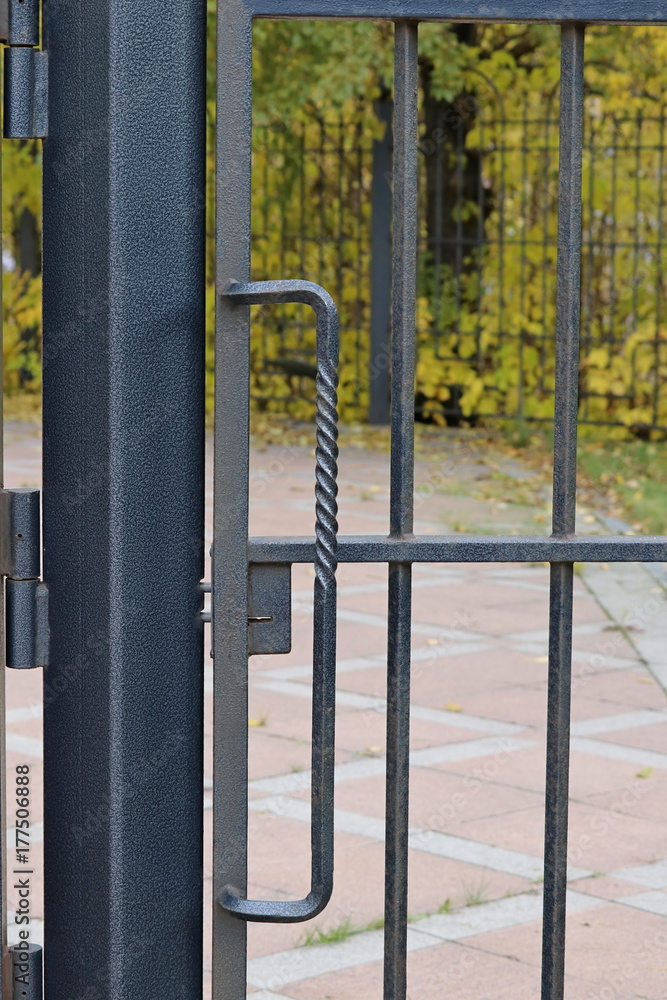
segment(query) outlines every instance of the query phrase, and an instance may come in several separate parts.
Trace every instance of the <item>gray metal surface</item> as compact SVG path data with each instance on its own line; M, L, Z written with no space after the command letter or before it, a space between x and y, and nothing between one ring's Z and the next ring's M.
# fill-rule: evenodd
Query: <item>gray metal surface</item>
M291 651L291 611L291 564L249 565L248 580L248 635L249 655L266 654L285 654Z
M30 669L40 666L44 667L48 665L49 632L48 623L48 594L45 586L37 580L17 580L9 578L6 582L6 619L5 658L6 666L13 669Z
M46 137L48 129L48 55L45 51L26 47L14 47L5 49L4 74L4 104L3 133L5 138L25 139Z
M10 46L39 46L40 0L7 0L8 26L7 41Z
M287 9L283 0L255 0L244 7L247 17L295 17L300 18L390 20L406 19L452 21L552 23L577 21L611 24L627 23L644 24L667 24L667 4L641 0L557 0L544 0L539 4L533 0L494 0L482 3L459 0L351 0L291 0Z
M7 668L28 669L48 665L49 634L48 613L48 590L41 581L41 527L40 490L33 488L0 489L0 509L2 513L2 573L7 576L5 591L6 609L5 661Z
M394 161L393 190L391 393L390 530L390 538L399 540L413 535L414 481L414 410L418 168L418 24L400 21L395 25L394 54ZM405 995L407 950L407 896L409 771L412 566L406 561L389 563L388 592L386 834L385 839L384 1000L397 1000Z
M215 377L214 538L212 568L212 602L214 662L213 835L213 897L212 1000L242 1000L245 996L247 923L218 904L226 886L233 885L241 897L247 887L247 681L248 659L247 588L249 385L249 309L222 297L217 300ZM250 277L251 88L252 29L238 0L226 0L218 5L217 48L217 95L218 117L217 144L216 209L216 288L220 294L233 282L248 282ZM228 842L221 841L221 831L227 831Z
M667 538L660 536L573 536L565 537L529 536L503 536L427 535L398 539L377 535L339 536L338 543L338 561L358 563L369 562L490 562L667 562ZM249 539L248 558L251 563L313 563L315 549L313 539L305 537L255 538Z
M41 568L41 527L40 490L35 488L14 488L0 491L0 509L3 519L2 550L2 573L17 579L32 579L40 576Z
M35 48L40 44L40 0L5 0L6 7L0 20L6 15L7 21L6 29L0 25L0 29L9 46L4 53L4 92L3 135L8 138L43 138L47 135L48 112L48 54L42 49Z
M6 775L7 771L6 750L6 726L5 671L0 671L0 831L6 830L7 814L7 792ZM7 836L0 837L0 925L3 937L3 948L6 943L7 911ZM0 549L3 564L0 568L0 573L5 574L9 568L9 559L11 548L8 536L11 530L11 520L8 513L6 502L3 498L0 502L0 534L2 538ZM0 644L5 645L5 600L4 589L0 579ZM4 445L0 449L0 497L4 492ZM0 1000L8 1000L8 991L5 987L6 976L0 974ZM0 410L0 434L4 443L4 405ZM3 332L2 288L0 286L0 336ZM6 7L4 11L0 8L0 22L9 17ZM0 377L4 377L4 364L0 351ZM0 202L2 199L2 173L0 169ZM0 23L0 32L5 26Z
M40 945L30 943L24 943L10 946L12 986L12 1000L42 1000L43 994L43 951Z
M198 0L133 4L126 0L73 0L45 5L46 41L50 59L50 135L44 146L44 574L51 595L52 661L44 676L45 992L53 1000L200 999L202 994L203 804L203 627L199 618L203 569L203 390L205 6Z
M562 27L558 246L553 495L553 536L564 539L575 532L576 506L577 437L581 286L581 249L582 221L581 200L584 92L584 25L567 24ZM562 1000L564 987L571 681L572 657L573 565L570 561L551 564L545 826L543 950L542 955L542 1000Z
M370 326L369 397L368 420L371 425L384 425L389 423L390 392L389 387L391 308L391 226L393 161L392 106L387 99L376 102L376 114L384 126L384 135L373 143L371 205Z

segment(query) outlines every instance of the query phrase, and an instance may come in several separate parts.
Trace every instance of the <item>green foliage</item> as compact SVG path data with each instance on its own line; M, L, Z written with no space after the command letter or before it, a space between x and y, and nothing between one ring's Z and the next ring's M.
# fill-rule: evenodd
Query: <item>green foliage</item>
M349 918L345 918L342 923L328 930L324 930L320 928L314 928L307 930L301 943L301 947L309 947L315 945L336 943L345 940L354 934L361 932L354 929Z
M376 97L382 84L390 85L393 73L393 58L392 49L393 27L390 23L299 21L294 20L274 21L259 20L254 23L253 38L255 48L254 71L254 106L257 113L268 121L282 122L308 109L339 111L361 96L370 99Z
M424 221L417 310L419 347L417 384L438 420L456 385L462 414L520 412L524 418L549 418L553 408L555 296L559 34L556 26L479 25L468 30L429 22L420 26L421 97L454 103L462 95L474 95L476 108L466 126L464 150L482 153L481 179L489 200L483 220L474 199L460 205L461 220L481 222L484 234L482 248L466 254L459 283L445 265L437 275ZM382 130L373 112L373 102L392 87L392 25L387 23L258 21L254 26L253 278L307 277L331 289L341 312L341 411L344 421L364 420L368 401L369 253L371 146ZM581 385L593 394L585 416L640 430L656 417L666 426L667 309L662 307L662 250L659 231L664 224L664 94L667 90L667 39L662 29L606 27L588 28L586 73L588 137L583 184L592 193L584 219L584 330ZM252 395L256 409L312 417L313 381L283 367L291 358L313 365L315 331L307 310L297 306L252 311ZM5 390L38 392L41 333L38 280L16 270L3 272ZM16 233L25 208L40 218L40 151L38 142L3 143L3 248L17 260ZM207 78L207 245L206 335L207 401L211 408L214 341L215 2L207 0L209 35ZM422 164L424 170L433 136L424 136Z
M468 907L478 906L487 901L490 884L488 880L482 879L476 886L468 886L464 884L464 905Z
M39 335L41 320L41 277L34 277L14 271L5 271L3 275L3 359L4 391L11 394L19 391L38 392L41 386L40 371L40 340Z
M420 59L429 69L430 94L447 101L462 93L475 94L476 109L465 136L465 150L481 154L480 181L487 196L481 248L466 253L458 279L446 265L436 269L424 218L417 313L419 350L416 389L426 397L425 409L439 422L455 386L462 416L520 414L517 441L527 438L525 419L550 419L553 412L558 155L559 36L556 27L489 26L477 29L473 44L466 45L445 25L427 24L420 27ZM363 420L367 403L368 318L369 139L379 133L369 100L389 78L390 36L377 26L262 24L256 81L258 104L269 116L256 122L253 276L304 276L328 286L339 305L342 320L341 409L343 420ZM665 330L660 314L662 253L659 232L663 223L665 112L659 98L664 85L664 39L653 29L599 28L589 31L587 73L587 144L583 180L585 198L583 326L581 385L589 397L583 415L637 430L650 423L667 421ZM313 386L305 378L280 374L266 362L283 357L314 361L314 330L303 310L297 307L256 318L253 327L253 387L257 404L268 411L288 409L296 417L312 416ZM348 63L347 85L338 85L347 43L364 55L370 39L373 53ZM336 140L336 121L323 115L322 106L338 109L349 125ZM464 218L479 217L480 203L469 199L458 208ZM434 153L427 134L422 144L423 196L427 158ZM341 186L334 154L336 142L345 152ZM298 246L298 232L317 250L317 260ZM360 150L357 181L351 180L355 143ZM276 112L280 106L292 109L292 120ZM282 140L266 143L268 129ZM336 225L348 238L336 239ZM290 68L281 79L277 66Z
M252 273L255 280L278 277L312 279L330 290L337 304L341 323L340 405L342 418L349 421L364 414L367 407L370 308L364 276L370 269L370 149L373 138L381 129L369 105L352 103L341 127L339 118L308 116L286 128L259 119L254 131L254 155L252 219L253 242ZM267 412L282 413L288 404L291 415L307 419L312 417L313 379L278 368L276 364L295 362L312 368L315 364L315 334L312 311L300 305L253 308L251 334L252 393L257 405ZM308 157L307 150L317 151Z
M38 393L41 387L40 369L41 343L41 278L21 273L18 268L3 270L2 279L3 309L3 390L10 394L19 392ZM22 213L26 208L39 219L41 211L41 159L38 142L3 141L3 187L2 222L5 239L3 248L16 258L17 254L13 239Z
M633 529L641 533L660 535L667 533L667 468L665 464L665 441L650 442L639 440L613 441L606 434L604 440L585 440L580 444L578 461L583 487L588 490L591 506L630 522Z

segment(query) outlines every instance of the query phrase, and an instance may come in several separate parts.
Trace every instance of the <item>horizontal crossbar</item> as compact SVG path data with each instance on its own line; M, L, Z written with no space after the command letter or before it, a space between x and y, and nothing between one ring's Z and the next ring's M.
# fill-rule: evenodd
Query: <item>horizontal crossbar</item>
M620 24L624 23L653 24L667 23L667 4L650 0L545 0L489 0L485 3L468 0L290 0L289 5L282 0L248 0L246 8L248 15L271 18L287 18L393 20L402 19L456 21L550 23L576 21L595 23Z
M428 535L396 539L378 535L341 536L338 541L338 562L345 563L445 563L470 562L493 563L532 562L561 563L594 562L667 562L667 536L574 536L566 538L555 538L539 536L450 536ZM313 563L315 558L315 541L308 537L256 537L248 540L248 558L250 563Z

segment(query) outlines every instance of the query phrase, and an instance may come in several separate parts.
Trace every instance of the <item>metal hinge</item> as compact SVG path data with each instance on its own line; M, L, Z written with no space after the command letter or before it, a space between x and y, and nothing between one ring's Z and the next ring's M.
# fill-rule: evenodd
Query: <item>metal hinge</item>
M0 572L6 579L6 665L11 668L22 669L48 665L49 642L48 607L48 589L41 579L41 535L40 490L28 488L0 490Z
M48 57L46 51L39 49L39 0L0 0L0 40L7 42L4 58L4 137L21 139L45 138L47 134L48 110Z

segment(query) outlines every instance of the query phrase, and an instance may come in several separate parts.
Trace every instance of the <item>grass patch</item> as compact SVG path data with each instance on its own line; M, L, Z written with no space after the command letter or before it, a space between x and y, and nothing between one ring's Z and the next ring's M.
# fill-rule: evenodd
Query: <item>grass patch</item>
M592 441L584 439L579 447L579 467L583 489L588 492L591 505L602 508L607 514L629 521L634 531L652 534L666 534L667 528L667 442L648 442L639 440L621 441Z
M365 932L384 930L384 917L380 917L363 926L354 927L348 917L343 920L340 924L327 930L320 928L312 928L305 933L298 946L302 947L338 943ZM490 883L484 880L477 887L470 889L464 885L465 899L462 904L455 905L450 897L446 898L439 908L434 912L438 914L449 914L466 907L476 906L488 901L487 899ZM408 914L407 921L413 923L434 915L431 911L422 913ZM509 897L522 894L509 891L505 895ZM542 878L533 880L535 884L541 884Z
M330 944L345 941L351 937L365 932L381 930L384 928L384 918L380 917L361 927L354 927L348 917L335 927L325 930L317 927L307 931L299 944L300 947L305 947L323 944Z
M346 918L342 923L328 930L324 930L320 928L314 928L307 931L306 932L300 946L305 947L322 944L329 944L343 941L359 931L354 929L350 920Z
M469 887L464 884L464 906L469 907L477 906L487 901L487 896L489 888L489 882L483 879L477 886Z

